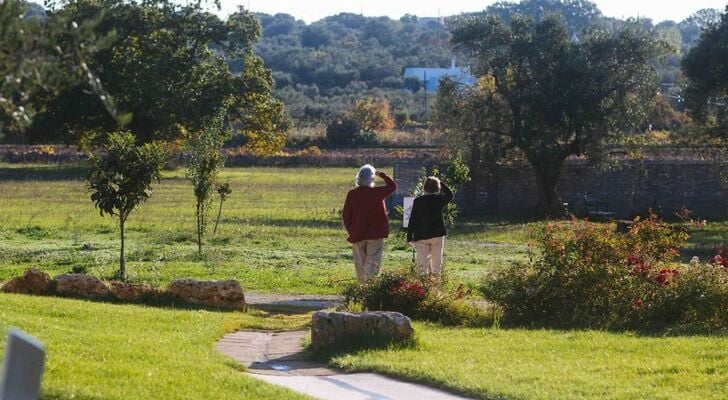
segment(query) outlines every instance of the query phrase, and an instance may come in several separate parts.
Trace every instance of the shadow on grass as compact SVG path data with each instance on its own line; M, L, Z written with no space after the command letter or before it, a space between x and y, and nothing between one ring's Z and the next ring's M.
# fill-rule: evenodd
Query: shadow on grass
M182 302L165 293L156 293L152 295L147 295L137 300L121 300L117 298L109 296L101 296L89 297L61 294L53 292L40 295L34 295L50 298L55 298L85 301L95 303L101 303L115 305L125 305L150 307L174 310L199 311L205 311L227 313L248 312L252 307L246 307L246 310L238 310L227 308L214 307L193 303Z
M570 333L581 333L596 332L614 334L622 334L631 335L637 337L655 338L666 337L722 337L728 335L728 329L708 329L702 326L690 325L678 326L680 325L665 325L660 327L648 328L633 327L613 328L609 328L596 326L592 327L570 327L546 323L539 324L510 321L506 317L492 328L506 330L548 331L567 334ZM487 325L482 328L489 328Z
M328 363L334 358L345 355L353 354L374 349L401 349L416 348L419 344L417 337L410 341L393 341L383 336L371 334L369 335L362 335L354 337L348 337L333 344L322 350L314 350L311 343L307 343L306 350L310 351L314 360L324 363Z
M307 315L316 310L321 309L311 307L288 305L278 305L250 304L246 306L245 310L208 306L200 304L180 301L169 294L158 292L144 296L136 300L122 300L112 296L94 297L88 297L69 295L52 292L41 295L32 295L42 297L76 300L113 305L123 305L149 307L179 311L206 311L220 313L231 313L263 314L287 316L296 316Z
M88 170L86 166L82 164L56 165L58 164L42 165L37 165L17 167L0 167L0 181L53 181L80 180L86 177Z
M343 229L343 223L338 218L330 219L302 219L280 218L264 218L260 217L248 218L239 218L229 217L221 219L221 223L226 224L242 225L261 226L268 226L284 228L308 228L331 229Z

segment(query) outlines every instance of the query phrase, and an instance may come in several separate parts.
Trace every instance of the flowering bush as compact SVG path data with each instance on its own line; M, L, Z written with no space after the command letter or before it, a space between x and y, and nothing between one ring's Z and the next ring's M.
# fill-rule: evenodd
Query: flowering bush
M344 292L346 307L351 311L370 310L396 311L415 319L426 320L451 325L467 325L471 326L491 324L493 320L492 312L487 312L462 299L464 294L462 290L458 290L452 295L444 292L440 289L437 280L432 277L422 277L403 272L386 272L362 285L357 284L349 286Z
M727 270L728 270L728 250L721 246L716 249L716 254L710 259L709 264L716 266L719 266Z
M723 266L724 259L728 264L728 254L720 253L707 265L696 263L686 266L679 264L679 249L683 247L689 236L688 230L682 226L669 224L652 215L645 219L636 218L625 235L615 232L611 225L576 220L543 225L532 234L540 252L532 252L528 261L487 276L482 287L485 297L505 308L505 322L540 326L630 329L643 329L684 328L703 330L728 329L728 274Z

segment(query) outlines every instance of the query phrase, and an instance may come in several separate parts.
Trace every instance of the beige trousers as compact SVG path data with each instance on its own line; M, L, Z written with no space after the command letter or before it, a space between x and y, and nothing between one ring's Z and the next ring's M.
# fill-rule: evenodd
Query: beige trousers
M358 281L362 284L366 283L367 280L372 278L379 274L380 267L384 244L384 239L376 239L374 240L364 240L353 244L353 255L356 273Z
M443 250L444 248L445 236L415 241L414 244L417 256L416 259L416 272L423 275L428 274L441 275L442 269Z

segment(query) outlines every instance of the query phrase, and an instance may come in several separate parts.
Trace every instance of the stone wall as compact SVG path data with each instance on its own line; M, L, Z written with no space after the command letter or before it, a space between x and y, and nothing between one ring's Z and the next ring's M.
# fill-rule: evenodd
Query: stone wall
M716 219L728 217L728 189L721 182L719 168L711 161L695 160L656 159L623 161L618 166L604 170L597 170L582 160L570 160L565 164L558 186L558 193L574 214L584 215L587 200L603 203L600 208L614 213L619 218L627 218L651 209L667 216L684 207L692 211L695 217ZM528 215L537 207L538 199L535 176L530 165L500 166L496 171L489 173L477 170L472 171L473 180L458 192L456 200L463 209L470 212L506 215ZM394 201L397 205L403 195L407 195L416 183L423 165L415 163L400 163L395 166L395 174L399 187Z

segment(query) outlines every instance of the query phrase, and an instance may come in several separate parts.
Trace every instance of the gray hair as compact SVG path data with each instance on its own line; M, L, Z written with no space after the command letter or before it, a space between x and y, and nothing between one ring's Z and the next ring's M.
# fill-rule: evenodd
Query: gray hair
M371 187L374 186L374 179L376 172L375 168L371 164L366 164L360 168L357 174L355 184L356 182L356 186L367 186Z

